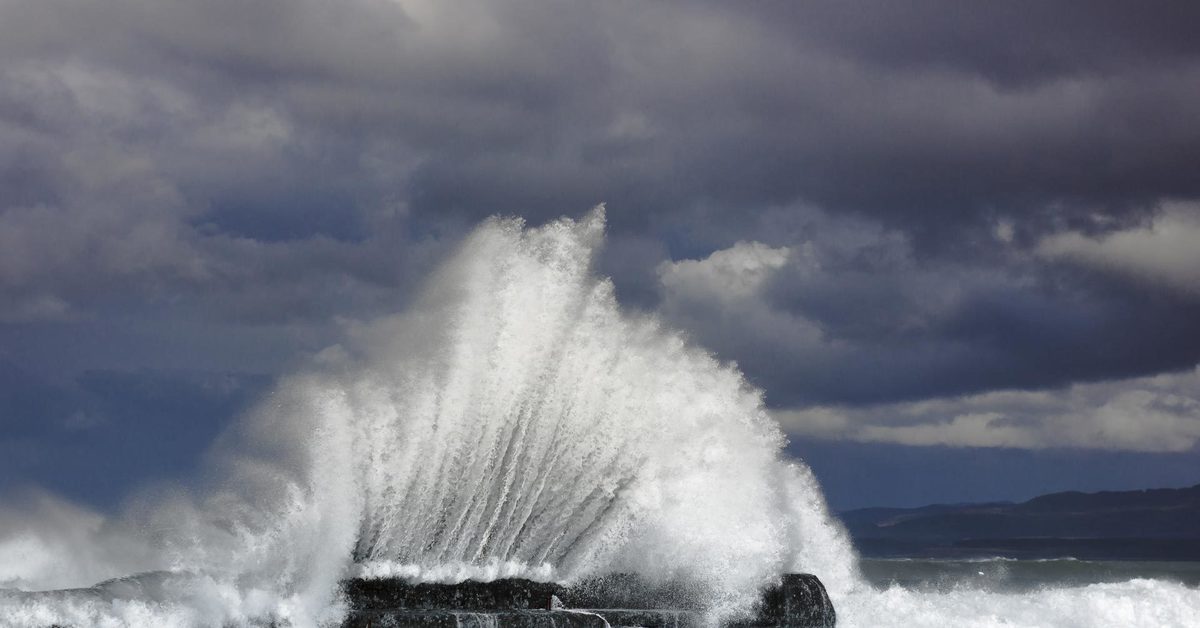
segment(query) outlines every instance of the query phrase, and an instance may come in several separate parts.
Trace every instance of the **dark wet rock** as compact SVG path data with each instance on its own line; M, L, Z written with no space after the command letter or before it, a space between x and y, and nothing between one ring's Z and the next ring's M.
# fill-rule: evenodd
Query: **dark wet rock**
M455 584L411 583L401 579L354 579L345 582L343 589L355 610L440 610L453 609L479 611L502 610L549 610L551 596L559 593L564 589L561 585L521 579L505 579L488 582L468 581Z
M558 595L565 606L571 608L671 609L697 611L703 609L706 592L704 588L687 581L670 581L658 583L649 583L635 574L617 573L590 579L565 589Z
M449 610L376 611L354 612L343 624L343 628L415 628L419 627L452 628L607 628L613 626L635 626L671 628L692 628L698 626L698 618L695 614L684 611L623 609L609 609L601 611L563 610L471 611Z
M757 619L751 623L737 624L741 626L786 626L800 628L831 628L836 625L836 612L824 586L816 576L809 574L785 574L779 586L770 588L764 592L763 600Z
M572 587L517 579L452 584L410 583L400 579L347 581L344 587L351 609L344 628L432 626L515 628L615 626L656 626L682 628L700 625L703 592L680 582L651 585L630 574L618 574L590 580ZM756 619L734 624L741 627L766 626L825 628L835 626L836 614L822 583L810 574L790 574L783 576L779 585L766 590Z

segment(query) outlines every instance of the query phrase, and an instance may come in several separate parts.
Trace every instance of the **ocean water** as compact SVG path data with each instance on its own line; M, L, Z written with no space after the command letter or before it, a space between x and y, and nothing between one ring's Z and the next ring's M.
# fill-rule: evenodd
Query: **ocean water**
M1023 573L1022 568L910 563L881 578L886 565L858 559L844 530L830 517L818 484L805 464L783 456L784 436L764 408L762 394L733 365L724 364L651 316L623 311L609 281L592 273L592 259L604 240L604 213L600 207L586 217L528 229L519 219L492 219L479 226L429 282L412 310L348 326L345 341L314 356L309 366L287 377L211 449L205 480L147 488L117 516L104 516L42 493L0 505L0 626L337 626L346 611L337 586L343 578L395 576L437 582L514 577L569 582L613 572L634 572L651 581L687 581L706 601L705 616L712 626L750 611L762 588L784 572L814 572L827 585L843 626L1197 626L1200 598L1196 583L1139 572L1093 581L1063 577L1024 587L978 574Z
M1049 588L1077 588L1099 584L1114 584L1140 579L1173 583L1192 588L1200 587L1200 562L1134 561L1094 561L1065 558L1031 560L996 557L964 560L919 559L862 559L859 564L863 580L878 590L896 586L923 592L944 593L965 587L1002 593L1030 593Z

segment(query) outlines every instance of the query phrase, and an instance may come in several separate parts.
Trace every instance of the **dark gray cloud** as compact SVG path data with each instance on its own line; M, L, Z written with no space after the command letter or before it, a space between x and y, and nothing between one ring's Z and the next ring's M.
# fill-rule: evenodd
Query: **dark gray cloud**
M1200 10L1191 2L1020 2L968 6L958 2L642 3L295 1L7 0L0 7L0 357L56 381L77 382L85 370L141 373L150 380L159 369L272 374L336 337L341 324L401 309L429 270L480 218L497 213L520 215L535 223L607 202L610 237L599 263L627 305L661 314L727 359L737 360L778 408L889 403L1006 389L1060 390L1072 383L1136 378L1192 368L1200 359L1195 258L1187 244L1200 215L1200 44L1192 34ZM57 394L33 384L4 403L29 409L13 435L86 403L82 392L45 405L29 399Z
M950 0L937 0L914 5L855 0L811 2L802 4L764 3L760 7L785 28L818 46L878 65L900 69L916 67L949 68L963 73L976 74L1001 84L1027 84L1071 74L1110 73L1128 69L1187 63L1200 49L1186 22L1200 16L1200 11L1193 3L1178 1L1152 1L1135 8L1120 1L1079 2L1023 0L983 6L970 6Z
M839 218L798 207L790 213L791 224L775 222L768 240L779 245L742 241L702 259L667 263L659 268L663 313L727 359L736 359L750 377L766 389L769 402L783 406L805 403L869 403L961 394L1000 388L1039 388L1063 386L1072 382L1133 377L1194 366L1200 353L1200 301L1140 282L1129 282L1070 267L1047 267L1040 258L1018 249L970 260L919 257L906 234L860 219Z
M803 4L794 19L682 4L666 18L653 10L617 38L623 49L611 51L613 65L580 77L601 104L601 116L576 115L537 134L553 143L496 164L491 154L461 162L457 154L434 153L418 179L429 212L486 204L540 211L559 198L584 203L605 192L619 224L644 206L690 218L698 203L720 208L705 215L734 230L748 209L801 200L836 209L870 213L922 236L919 245L947 244L946 232L1008 216L1020 219L1023 232L1091 222L1097 214L1121 220L1144 215L1165 195L1194 197L1198 190L1187 164L1197 156L1196 63L1185 45L1170 56L1140 50L1146 35L1129 26L1146 18L1134 14L1078 23L1074 6L979 15L950 6L918 11L882 5L839 9ZM1078 62L1050 63L1055 53ZM911 46L908 56L890 50Z
M127 80L151 102L89 101L126 111L62 112L77 120L108 114L121 134L177 149L178 172L171 177L221 225L262 238L322 232L344 237L361 235L372 226L357 213L386 197L432 222L454 212L469 222L498 211L544 219L607 199L616 229L638 230L691 218L699 205L717 208L706 215L734 228L746 212L801 199L840 211L868 212L922 235L921 244L945 242L944 230L1012 215L1036 230L1108 216L1144 215L1166 196L1194 197L1200 192L1188 166L1198 155L1195 45L1185 31L1193 7L1023 3L967 10L957 4L819 3L741 7L684 3L539 6L521 1L443 7L358 1L331 8L312 2L158 4L126 1L100 8L72 2L13 3L7 10L9 58L52 74L66 64L103 82ZM48 111L41 102L12 105L21 112ZM225 159L210 159L196 133ZM43 127L62 130L62 119L42 120Z
M1018 238L1034 239L1050 228L1106 229L1146 215L1167 197L1195 197L1197 63L1184 4L1143 7L1035 3L967 10L953 3L901 8L887 3L761 4L748 11L711 3L545 7L521 1L444 6L362 1L331 8L320 2L84 3L59 1L5 4L3 130L8 136L5 276L12 299L8 318L63 314L92 287L166 289L236 283L242 270L283 257L319 262L288 274L305 277L330 273L384 288L406 287L383 269L412 264L401 250L416 233L454 238L477 219L496 212L523 214L536 221L608 200L616 237L659 239L675 257L716 249L703 231L750 238L764 211L797 202L867 215L908 234L915 247L968 248L999 219L1011 220ZM295 280L293 291L309 302L330 290ZM279 285L252 275L250 285Z

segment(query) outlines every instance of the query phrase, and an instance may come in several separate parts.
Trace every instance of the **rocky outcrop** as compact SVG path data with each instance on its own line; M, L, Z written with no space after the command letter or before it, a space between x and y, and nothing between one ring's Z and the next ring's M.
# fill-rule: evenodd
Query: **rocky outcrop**
M635 626L671 628L693 628L699 626L696 614L680 611L619 609L600 611L552 610L487 611L477 612L453 610L353 612L343 624L343 628L609 628L615 626Z
M680 628L700 625L700 595L685 585L667 583L650 587L635 576L619 574L588 581L573 587L516 579L452 584L419 584L398 580L348 580L344 587L351 609L344 628L433 626L512 628L628 626L658 626ZM773 626L803 628L830 628L836 624L836 613L822 583L810 574L789 574L782 577L780 584L765 591L756 619L734 624L739 627Z
M833 628L836 623L836 612L824 586L816 576L809 574L784 574L780 586L771 588L764 592L763 601L758 618L753 622L741 626L786 626L810 628Z
M410 583L402 579L353 579L345 582L343 588L354 610L406 610L410 611L455 609L477 611L548 610L552 595L560 594L563 589L561 585L521 579L502 579L489 582L467 581L455 584Z

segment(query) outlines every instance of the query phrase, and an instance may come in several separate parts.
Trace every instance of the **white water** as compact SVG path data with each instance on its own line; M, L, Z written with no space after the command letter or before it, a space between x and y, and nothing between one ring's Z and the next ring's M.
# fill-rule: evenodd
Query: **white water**
M749 609L759 589L785 571L815 571L835 590L852 582L853 555L841 532L829 523L819 491L807 470L780 459L783 437L762 406L760 392L748 386L735 368L718 362L651 318L622 314L610 283L591 274L592 257L603 236L602 209L579 222L564 220L528 231L516 220L492 220L479 227L435 278L413 311L352 330L346 343L323 352L309 371L291 377L214 450L215 486L196 497L168 494L129 518L131 525L100 525L71 544L24 530L25 555L58 551L53 560L23 561L31 569L8 576L16 586L27 588L90 584L62 579L79 548L93 554L116 541L140 548L129 529L149 530L157 551L134 560L106 562L106 556L86 556L92 580L143 570L166 570L154 587L7 597L8 610L19 604L34 624L55 616L139 622L150 613L184 624L282 617L302 626L336 618L335 583L347 575L397 575L434 581L518 576L567 582L615 571L636 571L651 579L684 579L699 587L714 620Z
M896 586L880 591L868 588L860 589L834 601L838 616L838 625L865 628L1175 628L1193 628L1200 625L1200 590L1164 580L1136 579L1125 582L1098 584L1079 587L1050 587L1033 592L1007 593L965 586L948 592L915 591Z
M154 572L86 589L36 593L0 592L0 625L157 626L246 625L277 619L299 626L336 624L344 611L335 595L338 580L354 574L445 581L519 576L568 582L603 573L635 571L650 579L687 579L703 592L713 622L748 610L760 588L785 571L815 572L828 586L844 626L1105 625L1085 619L1124 604L1168 609L1121 625L1184 625L1175 614L1200 610L1197 591L1154 582L1042 593L1040 598L964 593L875 592L858 579L853 552L840 528L830 522L819 488L806 466L781 459L782 434L765 412L760 395L733 366L721 364L653 319L621 312L610 283L591 274L592 257L603 238L603 212L600 208L581 221L562 220L533 230L514 220L491 220L479 227L436 275L412 311L352 329L345 343L317 355L311 369L284 380L273 394L213 448L211 486L198 492L158 491L122 519L107 521L46 497L0 511L21 514L0 519L0 587L31 590L87 586L101 579ZM1062 611L1033 617L1039 602Z

